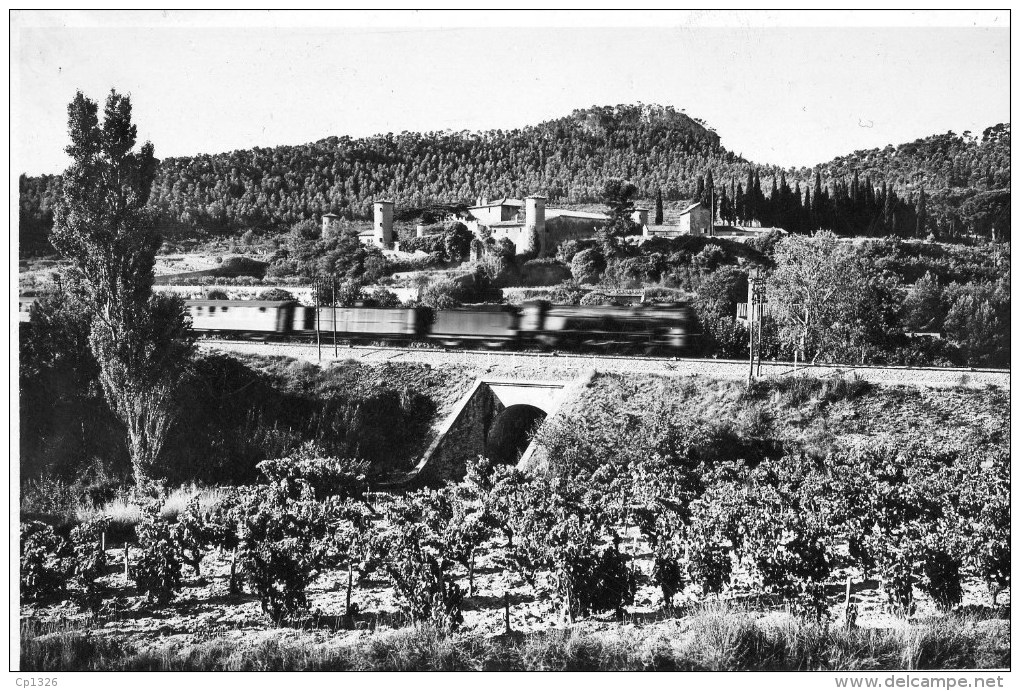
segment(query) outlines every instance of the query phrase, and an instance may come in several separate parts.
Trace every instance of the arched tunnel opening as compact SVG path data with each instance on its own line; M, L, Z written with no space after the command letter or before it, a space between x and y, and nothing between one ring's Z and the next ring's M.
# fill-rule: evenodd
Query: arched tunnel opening
M493 422L486 438L486 455L493 463L516 464L527 449L536 432L546 417L546 413L537 407L525 404L511 405L500 413Z

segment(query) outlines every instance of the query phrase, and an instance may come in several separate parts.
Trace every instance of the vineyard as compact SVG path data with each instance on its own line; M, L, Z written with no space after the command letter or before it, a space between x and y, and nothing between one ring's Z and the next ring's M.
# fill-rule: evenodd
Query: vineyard
M595 379L583 399L539 431L545 459L529 470L474 460L463 480L443 487L400 492L368 491L366 462L326 457L310 444L282 459L259 463L259 483L220 489L212 502L198 495L175 514L153 500L130 535L119 535L107 518L84 523L66 534L38 521L22 524L22 665L27 668L250 668L252 662L221 664L209 650L265 650L267 636L281 636L288 646L331 646L333 656L294 664L301 668L359 668L350 651L416 634L440 646L478 646L519 656L514 663L466 658L452 667L555 668L557 663L524 660L536 646L595 645L570 636L630 636L639 647L671 630L678 636L669 655L627 657L617 668L840 668L1006 666L1009 654L1008 611L1010 581L1008 411L1007 395L993 391L914 392L876 389L861 381L790 380L744 387L688 378L640 380L605 374ZM692 629L711 625L743 631L724 648L750 636L758 653L719 662L677 651ZM918 643L937 628L971 652L958 658L939 657ZM776 642L793 629L818 638L818 651L804 660ZM888 647L859 659L846 650ZM595 669L603 662L568 663Z

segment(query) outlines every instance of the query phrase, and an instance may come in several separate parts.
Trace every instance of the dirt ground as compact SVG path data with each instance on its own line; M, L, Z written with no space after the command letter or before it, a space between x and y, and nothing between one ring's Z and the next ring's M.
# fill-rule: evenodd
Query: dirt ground
M99 635L109 636L140 651L183 651L212 637L235 640L238 646L253 647L265 640L297 638L316 643L338 644L403 625L394 591L378 572L359 583L356 572L352 600L361 612L353 621L345 619L347 571L323 573L309 590L311 617L302 626L277 628L270 624L255 596L228 594L229 555L209 554L203 562L201 579L185 566L184 588L172 603L164 607L152 606L123 575L123 549L116 547L107 551L111 572L101 580L111 591L100 614L85 614L69 601L46 606L22 605L21 618L33 617L44 622L79 621ZM498 542L490 542L480 555L476 567L474 595L464 600L464 627L487 636L504 632L504 595L509 598L511 627L516 631L530 632L565 626L557 606L539 576L538 588L532 588L515 572L503 569L495 562L500 551ZM587 631L638 625L673 626L677 616L663 612L661 592L650 582L651 556L637 538L636 528L624 534L623 551L636 556L634 564L642 575L635 601L621 622L610 613L584 619L578 625ZM904 620L888 611L877 581L861 581L857 573L838 572L829 587L833 622L843 622L843 597L847 574L853 578L852 597L860 612L857 624L862 627L889 628L905 625ZM988 607L992 602L984 585L970 578L965 584L963 606ZM742 602L752 596L741 570L737 571L733 587L722 598ZM781 605L756 599L755 609L762 619L789 616ZM932 602L917 591L917 618L936 613ZM696 587L687 587L678 604L691 603L703 598ZM999 593L998 605L1009 605L1009 590ZM467 592L467 573L461 573L460 586Z

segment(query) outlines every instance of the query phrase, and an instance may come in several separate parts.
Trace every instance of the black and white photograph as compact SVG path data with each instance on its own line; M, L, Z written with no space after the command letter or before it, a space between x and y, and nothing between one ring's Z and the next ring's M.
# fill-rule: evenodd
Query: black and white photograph
M149 683L216 688L218 675L164 679L169 672L664 672L655 685L701 689L734 682L776 688L1008 688L1011 682L1011 156L1010 10L907 11L29 10L10 10L10 353L9 576L11 682L20 687L121 689ZM335 688L348 678L305 676L265 682Z

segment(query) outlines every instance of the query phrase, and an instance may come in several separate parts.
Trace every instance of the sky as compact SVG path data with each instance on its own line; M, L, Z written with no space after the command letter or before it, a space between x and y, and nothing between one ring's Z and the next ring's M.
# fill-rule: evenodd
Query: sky
M813 165L856 150L906 142L935 133L974 131L1009 120L1009 14L800 14L796 13L564 14L423 14L101 13L15 13L12 26L12 149L16 173L58 173L66 167L66 106L77 90L100 102L111 88L130 93L140 140L150 139L160 158L311 142L331 136L411 131L511 129L566 115L577 108L638 102L669 105L700 118L720 134L724 147L756 162L790 166Z

